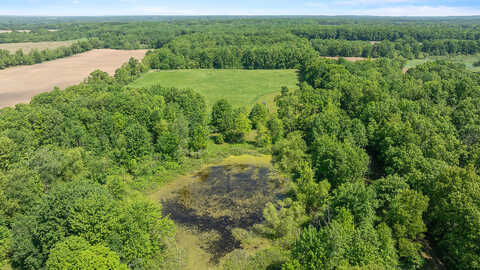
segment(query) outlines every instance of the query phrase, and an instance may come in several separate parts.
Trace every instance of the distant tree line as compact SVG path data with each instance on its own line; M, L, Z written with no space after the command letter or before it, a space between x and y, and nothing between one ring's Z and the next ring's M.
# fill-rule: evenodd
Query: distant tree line
M377 25L361 23L355 24L333 25L303 25L293 28L292 32L296 35L310 39L333 39L371 41L381 41L386 40L394 42L398 40L411 38L419 42L430 41L439 39L478 40L480 37L480 29L474 25L462 25L462 19L446 21L440 23L436 22L419 20L404 24L392 24L380 18ZM367 21L369 20L360 18L357 22ZM479 19L477 17L474 21Z
M112 18L103 22L70 18L64 23L47 23L43 25L30 25L19 19L19 25L9 25L14 29L31 26L32 32L26 33L17 32L0 34L0 43L72 40L84 38L94 40L93 44L79 46L84 50L89 47L97 48L128 49L163 49L156 52L157 57L151 56L152 67L156 69L190 68L294 68L302 59L310 57L313 49L323 56L364 57L386 57L423 58L429 55L438 55L475 54L480 52L480 31L475 23L479 20L474 18L468 20L464 18L439 20L435 19L421 20L395 18L391 19L365 18L280 18L230 18L226 17L210 18L168 18L158 19L147 17L147 21L140 22L127 18ZM0 68L21 64L37 63L41 59L52 59L72 55L78 48L63 48L55 51L33 52L26 56L20 52L15 55L8 56L5 51L0 52ZM46 28L52 28L59 31L50 32ZM67 23L76 20L80 23ZM308 55L302 56L302 51Z
M147 54L145 61L151 68L155 69L214 68L218 69L229 68L252 69L290 69L298 67L303 62L307 59L316 55L316 53L307 40L300 39L292 35L279 35L276 33L253 34L249 33L227 34L219 35L214 33L202 34L197 33L180 37L167 44L162 48L151 52Z
M440 56L443 55L472 55L480 52L480 41L476 40L456 40L452 39L446 40L427 40L423 42L418 42L412 39L407 40L401 39L394 42L388 41L370 42L372 41L355 41L328 39L312 39L312 46L323 56L361 57L368 57L375 58L382 57L393 58L399 56L410 59L417 58L423 58L428 55Z
M0 69L4 69L9 67L21 65L31 65L41 63L43 62L66 57L85 52L95 48L99 48L103 47L101 42L97 39L90 39L90 40L74 42L71 46L64 46L53 49L49 49L41 50L34 49L27 53L24 53L22 49L17 50L15 53L11 53L7 50L0 50Z

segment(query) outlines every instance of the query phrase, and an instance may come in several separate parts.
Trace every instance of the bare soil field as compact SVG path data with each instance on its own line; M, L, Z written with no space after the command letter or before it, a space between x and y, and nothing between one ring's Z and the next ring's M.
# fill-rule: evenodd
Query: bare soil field
M29 33L33 30L14 30L17 32L25 33ZM0 30L0 34L5 33L11 33L14 31L12 30Z
M98 69L102 70L110 74L114 74L115 70L132 57L142 59L148 50L121 50L101 49L87 52L70 57L42 63L37 65L13 67L4 70L0 70L0 108L14 105L20 103L28 103L32 97L40 93L50 91L56 86L63 88L82 82L92 72Z
M17 50L22 49L24 53L27 53L34 49L41 50L49 49L53 49L64 46L70 46L75 42L73 41L51 41L49 42L37 42L15 43L10 43L0 44L0 49L7 50L12 53L15 53Z

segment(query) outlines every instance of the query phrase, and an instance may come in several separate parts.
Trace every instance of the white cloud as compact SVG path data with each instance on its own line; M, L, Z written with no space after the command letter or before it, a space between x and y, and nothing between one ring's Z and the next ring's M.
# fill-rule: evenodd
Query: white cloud
M372 5L398 4L412 3L419 2L416 0L331 0L333 1L309 2L305 3L305 6L310 7L314 7L335 6L346 5L351 6Z
M469 16L480 15L480 10L473 8L454 7L444 6L419 6L409 5L407 6L389 7L381 8L358 10L355 13L355 15L361 15L384 16Z

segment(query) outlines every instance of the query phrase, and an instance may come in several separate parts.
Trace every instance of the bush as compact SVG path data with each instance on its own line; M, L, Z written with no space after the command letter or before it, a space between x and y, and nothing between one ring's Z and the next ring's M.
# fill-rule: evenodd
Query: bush
M224 138L223 134L218 134L218 135L214 137L214 140L215 144L223 144L225 139Z

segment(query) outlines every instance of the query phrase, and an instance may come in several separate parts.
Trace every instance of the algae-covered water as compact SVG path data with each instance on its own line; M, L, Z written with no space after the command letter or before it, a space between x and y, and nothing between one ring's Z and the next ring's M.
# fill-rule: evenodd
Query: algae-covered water
M155 196L162 204L164 215L169 216L180 228L180 237L177 237L177 243L187 249L193 248L185 240L200 247L205 256L199 255L195 257L209 257L209 264L216 265L222 257L236 249L240 248L240 242L233 237L232 230L236 228L249 229L255 224L262 222L263 218L262 213L266 203L284 198L286 193L285 180L277 175L268 163L263 162L248 162L248 155L232 162L209 166L187 177L182 177L171 183L160 193ZM192 240L193 234L196 239Z

